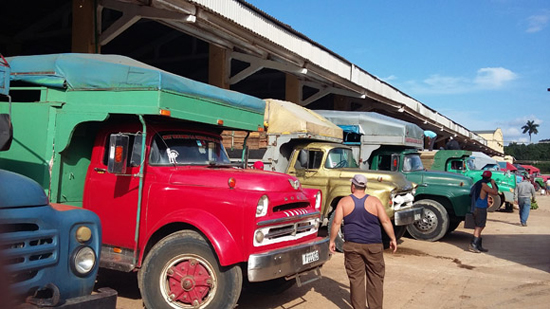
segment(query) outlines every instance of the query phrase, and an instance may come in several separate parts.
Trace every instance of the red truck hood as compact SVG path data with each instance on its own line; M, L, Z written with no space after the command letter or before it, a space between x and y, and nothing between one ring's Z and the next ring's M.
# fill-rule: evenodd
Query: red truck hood
M198 186L210 187L229 188L229 179L233 178L235 181L235 188L246 190L273 192L289 191L294 190L301 190L301 184L297 189L293 188L293 183L298 182L295 177L282 173L265 171L248 169L209 167L180 167L171 174L170 179L171 184Z

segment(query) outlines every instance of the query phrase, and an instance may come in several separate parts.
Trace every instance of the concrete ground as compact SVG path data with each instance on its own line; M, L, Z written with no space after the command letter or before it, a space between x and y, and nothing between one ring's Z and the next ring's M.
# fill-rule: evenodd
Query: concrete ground
M466 250L473 230L465 229L461 225L457 230L438 242L424 242L405 237L400 240L397 253L385 252L386 270L384 304L384 308L463 308L467 309L484 308L550 308L550 196L537 196L539 209L531 211L527 227L520 226L518 211L512 213L498 212L490 213L487 226L483 233L483 245L491 251L487 253L474 254ZM266 294L254 294L248 291L243 291L237 305L237 309L271 308L275 309L328 308L351 308L349 301L349 283L343 265L343 254L336 254L322 268L323 278L308 285L292 288L278 295ZM109 286L119 291L117 308L122 309L143 308L134 275L102 272L98 286Z

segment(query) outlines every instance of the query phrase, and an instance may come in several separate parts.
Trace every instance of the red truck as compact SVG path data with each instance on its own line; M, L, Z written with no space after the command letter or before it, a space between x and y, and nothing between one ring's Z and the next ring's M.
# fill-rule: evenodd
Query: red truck
M80 206L96 213L101 218L103 237L100 266L125 272L138 271L138 283L146 308L232 308L236 303L244 282L265 282L278 285L295 278L300 285L302 275L313 272L318 279L320 266L329 259L327 239L319 237L321 194L318 190L304 189L295 177L280 173L246 169L231 163L221 142L221 130L231 128L253 131L263 126L264 101L258 99L179 77L124 57L109 55L60 54L11 58L13 80L25 87L11 87L14 132L26 132L13 137L19 142L1 156L11 163L0 167L17 171L37 180L48 194L50 202Z

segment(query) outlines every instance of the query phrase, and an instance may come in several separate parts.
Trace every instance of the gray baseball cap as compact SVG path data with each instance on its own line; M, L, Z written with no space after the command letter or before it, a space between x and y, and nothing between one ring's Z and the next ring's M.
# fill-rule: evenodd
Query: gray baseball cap
M359 187L366 187L367 183L367 179L364 175L360 174L356 174L350 181L355 185Z

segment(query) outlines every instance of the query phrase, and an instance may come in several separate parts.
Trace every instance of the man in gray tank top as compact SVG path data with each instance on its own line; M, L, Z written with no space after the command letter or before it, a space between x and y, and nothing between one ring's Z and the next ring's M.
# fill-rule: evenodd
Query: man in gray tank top
M383 308L383 284L385 272L385 265L383 257L383 248L380 224L390 239L390 249L395 253L397 249L397 244L392 224L383 206L378 198L365 193L367 182L366 177L357 173L351 180L351 190L352 194L340 200L335 211L333 223L330 229L330 240L329 247L331 252L335 254L335 239L343 222L344 243L343 248L345 259L345 267L350 283L350 293L351 303L354 309L365 309L367 302L369 309ZM367 281L365 283L365 273Z

